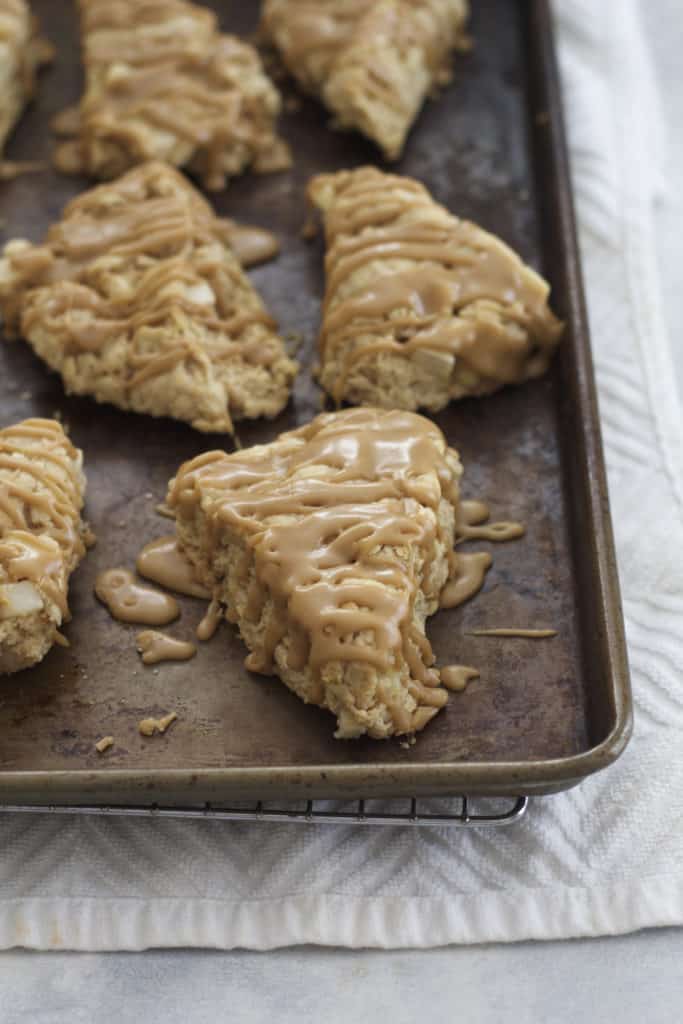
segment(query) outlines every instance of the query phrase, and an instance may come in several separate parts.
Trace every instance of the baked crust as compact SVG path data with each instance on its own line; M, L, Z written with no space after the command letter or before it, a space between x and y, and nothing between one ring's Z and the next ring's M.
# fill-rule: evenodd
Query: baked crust
M436 412L452 399L491 393L503 386L539 376L547 370L563 327L548 306L549 285L502 241L472 223L456 217L433 200L426 188L415 180L366 167L316 176L309 184L309 199L323 214L326 238L326 289L320 343L322 386L338 401Z
M228 244L233 225L220 220L187 180L167 165L154 162L133 169L115 182L90 190L66 205L62 219L50 229L43 246L16 239L6 245L0 264L0 304L9 334L21 334L48 365L62 375L67 392L91 396L124 409L186 421L202 432L232 432L234 419L277 415L287 402L296 364L288 358L273 322Z

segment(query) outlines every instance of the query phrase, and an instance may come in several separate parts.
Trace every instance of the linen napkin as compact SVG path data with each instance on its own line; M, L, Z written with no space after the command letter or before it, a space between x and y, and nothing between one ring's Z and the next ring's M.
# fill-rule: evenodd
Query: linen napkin
M647 926L683 923L683 611L683 459L680 416L660 305L652 210L663 167L658 107L634 0L597 4L589 0L556 0L555 11L581 237L636 706L636 733L628 750L616 765L566 794L536 800L523 823L499 832L281 825L0 815L0 947L19 945L42 949L114 950L180 946L269 948L302 943L402 947L619 933Z

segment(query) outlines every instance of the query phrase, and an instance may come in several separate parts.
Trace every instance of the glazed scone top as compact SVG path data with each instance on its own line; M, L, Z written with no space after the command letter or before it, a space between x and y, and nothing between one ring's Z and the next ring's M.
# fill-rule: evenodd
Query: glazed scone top
M322 86L339 54L351 40L356 32L361 19L378 0L294 0L265 0L262 18L262 26L268 36L281 46L288 66L303 86L310 91L316 91Z
M83 502L84 477L82 471L82 453L72 445L59 423L53 420L31 419L0 430L0 583L5 584L26 580L40 585L62 612L66 611L65 577L79 562L86 550L80 514Z
M20 239L6 244L0 266L0 301L8 332L24 334L50 364L64 374L68 388L79 393L93 393L92 378L112 381L105 398L125 407L186 419L199 429L232 430L231 416L240 414L239 378L227 379L232 372L259 376L261 391L252 396L247 383L242 387L245 415L274 414L284 406L296 364L287 358L273 322L229 247L234 225L216 218L207 203L182 175L166 165L154 161L135 168L114 182L91 189L68 204L61 220L50 228L45 244L34 246ZM177 370L180 374L146 400L154 383ZM178 409L173 406L174 388L178 395ZM252 411L248 402L262 403Z
M158 320L172 305L189 311L196 320L214 323L222 319L273 323L255 296L254 309L222 310L220 298L203 279L230 258L238 275L237 262L225 248L232 224L224 225L189 182L167 165L150 161L111 183L81 193L65 207L62 219L50 227L44 245L32 246L20 240L8 243L4 252L19 280L13 284L13 294L3 294L5 322L10 329L15 331L23 297L22 289L68 280L83 286L77 297L92 314L81 327L76 318L67 326L61 323L64 344L70 348L94 351L125 327ZM49 311L56 321L56 296ZM74 300L69 291L63 301ZM151 363L157 362L154 352L150 354Z
M469 8L466 0L266 0L262 17L262 28L280 51L288 68L305 89L319 95L334 114L339 125L361 131L381 146L387 159L396 159L400 154L410 127L430 89L448 74L448 58L461 39Z
M411 612L420 588L434 604L444 580L436 584L430 560L450 561L453 537L453 510L458 501L459 459L433 423L411 413L358 409L321 415L303 427L282 435L276 442L227 455L218 451L206 453L184 465L171 485L167 502L179 519L190 517L200 502L218 546L223 532L243 539L256 562L256 579L276 603L276 625L264 639L260 663L248 667L269 672L274 650L287 632L294 630L288 650L288 668L301 669L305 665L318 675L329 662L359 662L383 672L396 667L401 658L417 681L439 682L422 658L429 642L416 631ZM250 613L257 618L265 595L259 588L249 595ZM442 503L446 502L452 511L445 517Z
M309 200L323 212L326 238L326 295L320 341L324 384L337 399L344 397L346 380L356 365L385 352L410 357L419 350L454 353L457 361L484 390L537 375L546 369L562 328L548 306L549 284L499 239L470 222L458 218L434 201L424 185L410 178L387 174L371 167L316 176L309 185ZM334 366L333 378L326 382L325 365ZM351 347L349 342L362 336L364 341Z
M287 149L275 134L274 120L280 108L280 95L264 73L257 50L235 36L220 33L215 13L185 0L80 0L86 88L75 125L78 142L65 144L56 154L59 168L69 171L83 170L101 177L112 177L136 163L157 158L188 166L201 177L206 189L224 188L226 177L240 172L250 163L259 171L288 165ZM68 135L69 117L55 121Z

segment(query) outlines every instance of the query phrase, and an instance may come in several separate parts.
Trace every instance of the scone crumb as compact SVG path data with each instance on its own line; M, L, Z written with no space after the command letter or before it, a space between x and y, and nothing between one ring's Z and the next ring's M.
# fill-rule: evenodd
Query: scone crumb
M102 754L112 747L114 744L114 738L111 736L105 736L95 743L95 748L99 754Z
M178 718L177 713L174 711L158 719L152 718L145 719L139 722L138 729L141 735L148 737L153 736L156 732L163 734L172 723Z

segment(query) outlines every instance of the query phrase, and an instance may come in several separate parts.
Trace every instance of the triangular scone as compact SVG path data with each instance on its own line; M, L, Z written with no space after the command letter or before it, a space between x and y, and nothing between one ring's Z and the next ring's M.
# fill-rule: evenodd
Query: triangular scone
M36 246L19 239L6 244L0 264L0 303L8 332L25 336L38 355L62 375L67 392L91 396L127 410L184 420L200 431L230 432L233 419L277 415L287 402L296 364L288 358L273 322L226 241L234 225L225 225L186 179L165 164L149 163L79 196L66 207L62 220L49 230L45 244Z
M71 444L59 423L52 420L30 419L0 431L0 674L14 672L41 661L58 638L58 628L68 616L68 578L84 555L87 532L81 520L85 479L82 470L82 453Z
M452 51L461 41L468 12L468 0L265 0L262 21L263 30L280 52L287 67L305 89L319 96L333 113L339 126L358 130L377 143L389 160L400 156L408 133L428 94L447 74L447 63Z
M563 327L548 306L549 285L502 241L472 223L455 217L433 199L423 185L412 179L384 173L373 167L316 176L309 185L309 200L323 212L326 238L326 291L320 339L321 384L339 402L436 411L455 398L491 393L498 388L539 376L547 369Z
M197 174L206 189L223 189L227 179L251 167L258 171L278 170L290 165L287 147L276 135L275 120L281 107L279 94L265 73L256 49L238 38L219 33L215 13L184 0L79 0L86 87L80 106L57 117L54 126L56 132L77 137L56 149L56 165L60 170L109 179L148 159L159 159Z
M26 0L0 0L0 158L7 139L33 92L36 72L39 67L51 59L53 51L49 43L39 37L36 23Z
M442 587L460 570L453 547L461 464L435 424L410 412L357 409L320 415L307 425L284 434L271 443L229 454L211 451L183 465L171 483L167 502L175 514L179 542L201 577L227 609L227 619L237 623L248 649L247 668L267 674L276 673L303 701L327 708L338 718L337 738L353 738L366 733L375 739L418 731L448 702L425 633L425 619L437 610Z

